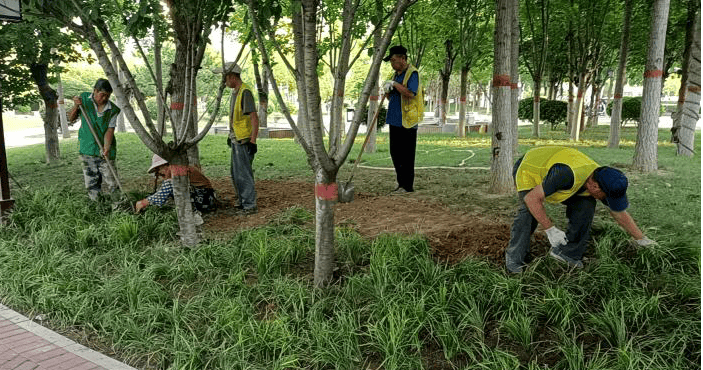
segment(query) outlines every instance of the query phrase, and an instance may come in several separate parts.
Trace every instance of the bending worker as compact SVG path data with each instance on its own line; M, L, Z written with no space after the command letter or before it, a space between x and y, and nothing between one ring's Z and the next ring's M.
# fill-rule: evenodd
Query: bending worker
M152 162L148 172L154 174L157 182L159 177L164 179L155 193L135 203L135 209L138 212L150 205L163 206L166 202L174 197L171 167L167 161L154 153L152 158ZM204 213L216 210L217 202L215 196L215 192L209 179L203 175L201 171L195 166L188 166L188 173L190 185L190 197L193 207L193 211Z
M551 245L550 256L573 267L583 268L582 257L586 249L595 212L596 200L600 200L604 204L609 207L611 215L620 226L634 238L634 242L639 246L647 246L655 243L644 235L626 210L628 203L626 195L628 180L622 172L612 167L601 166L584 154L573 148L549 146L529 150L514 166L514 176L520 201L520 206L511 229L511 238L506 251L506 267L509 272L520 273L525 265L525 257L529 251L530 238L539 223L545 230ZM566 205L566 215L569 221L566 233L555 226L545 212L544 201L551 203L561 203Z

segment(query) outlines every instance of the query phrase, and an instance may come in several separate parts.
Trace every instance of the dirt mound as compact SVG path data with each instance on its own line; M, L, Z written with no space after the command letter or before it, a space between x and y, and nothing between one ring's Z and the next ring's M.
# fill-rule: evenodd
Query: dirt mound
M505 222L483 218L479 215L452 211L444 205L422 198L421 192L399 196L356 193L354 201L349 203L336 203L335 224L353 228L366 237L372 238L382 233L422 234L429 240L433 253L438 260L453 263L460 261L469 255L481 257L501 265L510 235L510 226ZM222 178L212 180L223 206L215 213L206 217L205 232L222 233L255 227L265 224L282 211L293 206L299 206L314 212L314 184L304 182L261 180L256 182L259 214L246 217L235 215L234 209L236 197L230 178Z

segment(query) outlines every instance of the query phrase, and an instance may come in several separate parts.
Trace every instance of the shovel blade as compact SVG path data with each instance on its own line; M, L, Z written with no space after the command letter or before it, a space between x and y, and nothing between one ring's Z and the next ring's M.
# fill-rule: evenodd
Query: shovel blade
M353 183L347 181L346 185L345 183L338 184L338 200L342 203L348 203L354 201L354 187Z

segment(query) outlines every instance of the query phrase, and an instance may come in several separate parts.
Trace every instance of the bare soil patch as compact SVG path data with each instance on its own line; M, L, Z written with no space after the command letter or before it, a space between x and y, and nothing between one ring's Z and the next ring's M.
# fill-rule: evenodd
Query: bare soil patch
M363 193L356 192L354 201L347 203L336 203L335 224L353 228L365 237L373 238L383 233L422 234L430 242L434 259L452 264L460 261L469 256L483 258L497 264L502 264L505 250L510 237L510 224L504 220L492 218L488 215L457 211L431 199L423 197L422 192L398 196L394 195ZM294 206L302 207L314 213L314 184L298 181L280 180L260 180L256 182L259 213L251 216L235 216L236 193L229 178L220 178L212 180L222 205L215 213L206 217L205 229L206 233L221 234L264 225L284 210Z

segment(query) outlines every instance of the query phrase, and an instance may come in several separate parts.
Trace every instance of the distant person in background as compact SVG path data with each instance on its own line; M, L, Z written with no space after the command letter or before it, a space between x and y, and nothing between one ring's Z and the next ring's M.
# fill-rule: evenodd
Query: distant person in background
M168 201L173 198L173 184L171 178L171 171L170 166L166 160L155 154L154 153L148 173L153 173L157 180L162 177L163 181L155 193L135 203L135 209L138 212L150 205L163 206ZM210 181L197 167L189 166L188 171L190 186L190 198L193 206L193 210L203 213L214 211L216 209L217 203L214 190ZM202 224L202 219L199 214L196 218L196 224Z
M81 126L78 133L79 151L83 165L83 170L85 186L88 191L88 195L91 200L97 200L102 189L103 180L107 186L109 193L113 194L118 188L117 182L108 167L107 160L116 171L115 161L116 157L116 141L114 135L117 120L120 110L109 98L113 90L108 80L101 78L96 81L92 93L85 92L73 98L74 106L68 115L69 122L74 123L80 115L81 119ZM81 105L90 119L97 135L103 146L102 152L91 131L85 118L80 111Z
M256 141L258 136L259 124L256 105L251 88L241 80L241 68L233 62L226 62L223 68L212 69L212 73L220 73L224 74L226 86L233 89L230 106L229 125L230 131L227 143L231 148L231 176L238 198L236 206L238 215L249 216L258 212L255 185L252 165L257 149Z
M544 228L551 245L549 255L556 260L566 263L571 267L583 268L582 257L586 249L595 212L596 203L598 199L610 209L610 214L621 227L634 238L633 242L638 246L649 246L656 243L644 235L626 210L629 205L626 194L628 180L622 172L612 167L600 166L594 161L576 149L556 146L548 146L531 149L515 163L514 176L520 201L520 206L511 229L511 238L505 253L507 270L512 273L521 273L525 265L525 257L529 250L531 235L539 224ZM547 215L544 206L545 201L551 203L560 203L566 205L566 215L568 219L568 228L566 233L556 227Z
M388 106L386 116L386 122L389 126L390 155L396 172L397 186L390 194L400 195L414 191L414 172L417 135L417 124L423 119L424 111L424 102L421 95L419 72L415 67L407 62L407 51L405 47L398 45L390 48L388 56L382 60L390 62L395 72L391 80L386 81L382 86L388 100Z

